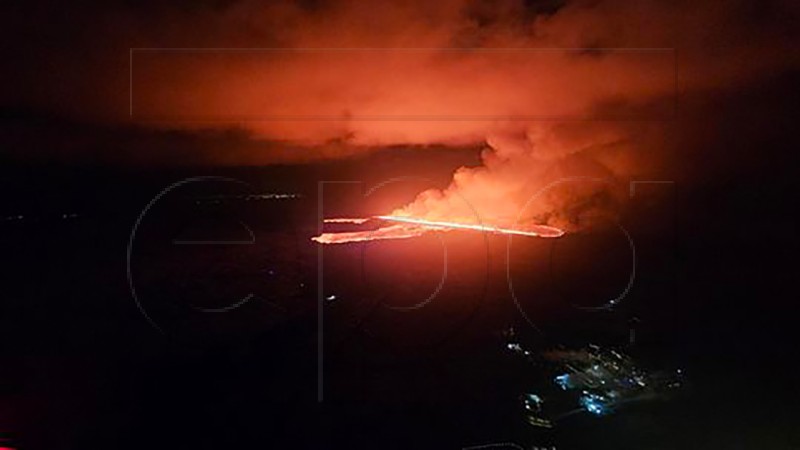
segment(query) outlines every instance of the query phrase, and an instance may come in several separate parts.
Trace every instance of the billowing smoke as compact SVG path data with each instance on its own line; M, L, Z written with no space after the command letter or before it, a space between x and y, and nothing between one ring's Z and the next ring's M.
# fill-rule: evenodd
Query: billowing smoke
M237 128L253 139L297 144L296 154L280 152L280 160L348 155L379 146L405 144L485 144L481 167L459 169L446 189L425 192L396 214L475 221L475 209L484 221L513 223L524 207L526 218L562 227L584 223L618 201L612 181L650 170L661 158L654 138L679 111L678 98L702 90L731 90L782 68L797 67L799 58L790 38L797 32L790 24L797 15L796 2L695 1L505 1L465 0L368 2L356 0L255 2L247 1L166 7L155 4L115 6L93 12L47 31L67 44L52 50L47 65L22 59L23 74L13 81L18 85L45 86L41 89L21 89L2 98L7 102L38 105L83 119L125 123L131 120L155 129L203 130ZM565 177L612 180L610 186L587 181L554 190L544 188ZM269 162L270 155L237 154L237 163ZM43 42L20 25L11 25L21 41ZM72 68L54 76L50 67ZM24 20L38 12L22 10Z
M394 215L420 217L432 220L449 220L467 223L477 222L512 228L525 228L533 224L545 224L568 230L591 225L616 209L622 194L617 182L624 169L622 163L613 159L615 153L629 151L625 135L608 125L589 122L578 122L556 125L530 125L523 135L490 135L482 155L482 165L478 167L463 167L456 172L449 187L443 190L434 189L423 192L410 204L393 212ZM612 155L604 161L603 154Z
M495 133L525 133L528 124L559 119L670 119L676 95L702 89L733 89L754 78L797 65L792 22L799 8L791 1L760 2L757 6L745 1L673 2L650 0L627 2L576 0L568 1L470 0L362 2L357 0L283 1L265 3L243 0L228 2L189 2L179 7L147 2L96 5L85 9L56 2L50 7L19 6L6 14L13 54L20 70L5 74L11 87L0 98L4 104L24 104L87 119L130 122L130 115L150 126L193 129L239 127L263 139L310 142L344 141L354 146L417 143L481 142ZM45 18L50 22L43 30L29 25ZM279 49L259 53L238 49Z

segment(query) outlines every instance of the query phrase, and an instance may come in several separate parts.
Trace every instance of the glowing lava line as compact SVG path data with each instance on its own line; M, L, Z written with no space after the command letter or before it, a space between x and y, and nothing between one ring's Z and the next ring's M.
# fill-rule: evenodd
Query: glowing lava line
M420 236L431 230L418 226L408 226L401 224L393 224L393 225L368 231L325 233L311 238L313 241L325 244L335 244L373 241L391 239L404 239Z
M550 238L559 237L564 235L564 231L558 228L542 225L533 225L531 230L522 230L502 228L475 224L467 224L455 222L432 221L410 217L396 216L376 216L376 218L388 221L398 222L411 224L434 228L447 229L458 229L493 232L500 234L510 234L534 237L546 237Z
M336 223L349 224L362 224L370 220L372 218L329 218L322 221L325 223Z
M420 236L430 231L469 230L521 236L549 238L556 238L564 235L564 231L557 228L543 225L528 225L526 230L502 228L491 226L455 222L433 221L411 217L386 215L363 218L324 219L324 223L351 224L362 224L374 219L392 222L392 224L372 230L325 233L311 238L313 241L325 244L334 244L360 242L390 239L402 239Z

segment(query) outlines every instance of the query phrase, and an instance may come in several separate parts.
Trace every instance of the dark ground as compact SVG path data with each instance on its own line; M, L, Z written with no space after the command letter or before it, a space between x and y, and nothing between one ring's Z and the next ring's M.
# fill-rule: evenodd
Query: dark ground
M476 151L426 153L425 159L399 149L363 159L316 165L238 169L124 169L106 166L8 162L0 172L3 194L0 229L4 289L0 306L0 428L20 449L161 448L456 448L503 442L562 449L799 449L796 370L797 206L796 106L784 92L792 77L775 81L783 87L758 86L728 101L692 104L684 99L673 132L675 184L643 189L622 220L637 245L637 276L634 287L615 313L585 313L568 306L570 302L590 303L620 290L631 264L619 233L567 237L557 242L515 241L511 272L519 302L545 334L533 333L511 301L505 276L505 238L452 234L443 237L450 253L449 282L438 298L418 314L399 314L380 305L397 304L433 288L441 257L436 236L368 247L367 284L360 267L361 247L324 249L324 294L338 297L324 306L324 362L318 364L317 248L307 239L316 232L317 180L366 180L368 184L409 173L431 178L402 192L407 197L425 184L445 186L454 167L476 163ZM626 347L629 318L638 317L636 345L629 351L648 367L683 367L690 384L671 402L641 404L604 418L576 415L546 434L525 424L517 398L542 375L504 352L500 331L511 325L531 332L538 346L599 344ZM249 182L255 192L294 192L302 198L194 204L197 196L242 193L231 183L191 185L155 205L137 232L132 269L142 307L163 331L159 332L138 309L128 286L126 253L132 227L147 202L171 183L196 175L222 175ZM380 208L340 185L325 199L326 214L359 215ZM247 223L257 244L193 248L171 245L170 239L202 239L205 233L239 240L246 236L236 223ZM250 292L254 299L228 312L201 312L222 307ZM324 402L318 402L318 368L322 367Z
M632 210L625 222L638 246L637 283L616 313L581 313L563 304L618 291L630 262L618 234L559 241L555 256L556 272L548 271L550 243L515 244L512 262L516 294L545 334L533 334L542 345L599 343L624 347L628 336L627 319L638 316L638 341L631 351L647 365L683 367L691 384L671 402L639 405L602 419L580 415L562 422L554 433L537 431L525 424L517 398L541 374L505 353L499 331L508 326L526 327L505 287L504 237L445 236L451 254L450 287L420 317L386 313L374 298L403 299L393 291L365 291L358 270L359 251L337 247L325 248L326 295L334 289L340 298L325 306L324 401L318 404L316 249L307 239L315 230L315 184L283 187L306 197L293 199L210 207L215 218L235 213L247 220L258 240L255 246L169 252L161 246L169 232L187 229L180 205L193 196L181 196L154 213L159 225L142 225L142 245L133 260L143 306L165 333L153 328L137 309L126 279L126 248L132 224L151 196L193 172L105 172L65 167L52 173L14 171L7 208L25 217L2 222L6 281L2 312L3 361L0 382L0 424L24 448L453 448L504 442L571 449L798 448L800 440L796 426L794 356L792 275L795 266L773 258L792 255L798 239L782 221L783 203L776 201L773 215L746 221L748 208L763 210L763 198L774 198L762 188L756 196L748 186L732 187L741 197L709 190L699 193L678 184ZM403 241L369 248L412 261L387 282L400 283L399 293L427 292L434 283L412 269L441 259L435 250L413 259ZM257 294L256 300L228 313L201 313L189 306L220 307L218 295L240 295L242 288ZM270 172L245 169L214 172L256 182ZM582 255L601 261L587 269L575 266ZM194 264L217 277L198 282ZM213 222L206 230L238 233ZM425 248L436 248L436 238L424 237ZM380 255L368 267L381 267ZM214 263L203 269L204 255Z

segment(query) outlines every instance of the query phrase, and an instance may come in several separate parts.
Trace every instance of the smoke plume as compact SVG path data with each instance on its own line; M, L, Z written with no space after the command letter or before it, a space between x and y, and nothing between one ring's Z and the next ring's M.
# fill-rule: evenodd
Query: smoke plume
M37 32L24 25L38 19L42 9L19 7L9 31L26 46L16 50L21 70L9 82L29 88L2 95L3 103L32 105L87 121L115 124L133 123L157 130L203 131L235 128L255 139L298 146L294 155L281 151L281 159L332 158L382 146L410 144L485 144L480 167L458 169L449 188L425 192L396 214L475 221L475 210L486 220L501 223L514 222L525 205L527 218L559 226L581 224L618 201L619 194L598 182L583 182L542 192L545 187L566 177L612 181L652 171L664 156L656 142L680 109L679 98L706 90L731 91L780 69L797 68L799 58L794 47L797 2L697 2L573 0L564 2L459 0L366 2L356 0L256 2L246 1L193 3L178 6L111 4L71 12L69 21L55 21L51 29ZM237 154L237 163L269 162L270 155ZM24 57L32 51L47 55L46 61ZM52 5L51 15L56 17L64 6ZM219 161L230 161L220 149Z

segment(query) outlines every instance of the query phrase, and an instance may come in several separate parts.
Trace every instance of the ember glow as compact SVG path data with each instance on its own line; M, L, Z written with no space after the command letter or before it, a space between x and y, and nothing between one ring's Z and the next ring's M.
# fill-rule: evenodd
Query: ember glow
M419 218L387 215L383 215L372 218L360 218L356 219L346 218L325 219L324 223L345 223L362 224L372 219L394 222L392 225L384 226L374 230L331 233L323 233L312 238L313 241L325 244L335 244L361 242L390 239L402 239L420 236L430 231L444 231L467 230L533 237L556 238L564 235L564 231L558 228L544 225L529 225L521 229L502 228L488 225L441 221L433 221Z
M416 225L395 224L388 226L379 228L375 230L350 232L324 233L318 236L312 237L312 240L324 244L337 244L361 242L391 239L403 239L421 236L432 229Z
M367 218L330 218L322 220L325 223L341 223L358 224L362 224L371 219Z
M501 234L510 234L534 237L559 237L563 235L563 231L557 228L543 225L535 225L529 226L527 230L502 228L478 224L468 224L452 222L434 221L409 217L389 216L378 216L378 218L389 221L399 222L413 224L417 224L428 228L449 230L452 229L459 229L481 231L486 231Z

